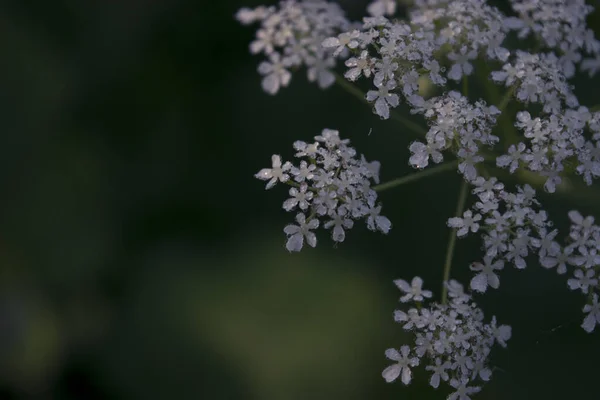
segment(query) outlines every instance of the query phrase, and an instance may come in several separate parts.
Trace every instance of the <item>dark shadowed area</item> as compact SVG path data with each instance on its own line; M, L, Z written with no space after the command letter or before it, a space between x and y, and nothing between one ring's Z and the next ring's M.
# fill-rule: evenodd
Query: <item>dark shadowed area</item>
M272 153L291 159L295 140L309 141L324 128L338 129L368 159L382 161L382 182L410 173L408 145L416 138L395 121L381 121L370 109L337 86L325 91L307 82L303 71L295 75L289 88L272 97L262 92L256 67L261 60L247 52L255 28L239 26L233 17L238 8L262 4L256 0L184 0L56 1L5 0L0 3L0 44L4 55L0 73L0 399L232 399L265 400L444 399L446 392L428 387L429 372L416 368L413 385L386 384L380 373L389 363L383 352L410 340L392 318L401 294L391 281L420 275L439 298L448 234L446 220L454 212L461 176L451 171L381 193L385 214L395 225L388 235L370 232L361 223L349 232L345 242L335 246L325 231L319 232L319 245L294 255L286 252L283 228L294 217L281 208L287 190L279 186L268 192L252 175L269 164ZM533 259L528 270L504 269L501 288L479 299L486 314L514 327L508 349L494 349L494 377L477 399L533 399L596 398L600 353L600 332L586 334L581 328L583 298L567 289L565 277L540 268ZM561 232L568 230L567 211L573 208L600 218L599 185L590 191L541 197ZM458 241L452 276L467 283L472 275L468 263L481 259L480 242L474 237ZM582 104L599 104L598 80L574 79ZM360 18L367 1L339 1L352 17ZM589 24L600 33L600 16L595 12Z

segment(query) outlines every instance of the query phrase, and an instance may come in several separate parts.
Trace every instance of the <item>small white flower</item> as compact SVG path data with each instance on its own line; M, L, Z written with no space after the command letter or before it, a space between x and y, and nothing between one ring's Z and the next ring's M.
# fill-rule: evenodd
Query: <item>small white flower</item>
M400 353L395 349L391 348L386 350L385 354L387 358L393 361L397 361L398 362L389 366L381 373L383 377L389 384L395 380L401 375L401 380L403 384L407 385L411 382L412 376L410 368L419 365L419 359L415 357L409 357L410 351L410 347L405 345L400 348Z
M568 280L567 283L571 290L575 290L580 289L586 295L590 286L596 286L598 283L598 281L595 277L594 279L595 273L593 269L589 269L584 271L580 269L576 269L574 273L574 278Z
M367 92L366 97L367 101L371 102L375 101L374 112L378 115L383 119L388 119L390 112L390 107L397 107L399 104L399 97L395 94L389 92L397 87L393 79L384 84L379 85L377 91L372 90Z
M387 234L391 228L392 224L388 218L380 215L381 209L381 206L371 207L368 212L367 223L367 228L373 231L378 230L383 233Z
M365 50L361 52L360 57L353 57L346 60L345 65L351 68L344 75L348 80L355 81L362 75L368 78L372 72L372 62L368 56L368 52Z
M313 198L314 194L312 191L308 191L308 185L305 183L298 189L294 187L290 188L289 192L290 198L286 200L283 204L283 208L287 211L291 211L297 206L304 211L309 207L310 203Z
M471 290L472 289L482 293L486 291L488 286L498 290L500 282L498 277L494 271L497 270L502 270L504 266L504 261L500 259L493 263L493 257L486 256L484 259L484 263L475 262L471 264L470 269L479 273L473 277L470 283Z
M265 91L270 94L273 95L277 93L281 87L286 87L289 85L291 78L291 73L286 68L291 66L290 60L286 58L282 60L279 53L271 53L269 62L265 61L259 65L258 70L260 74L265 76L262 82L262 86Z
M496 316L493 316L489 325L489 327L494 338L501 346L505 348L507 346L506 343L512 336L512 328L507 325L503 325L497 326L496 320Z
M435 365L431 365L425 366L426 370L433 371L433 374L430 379L430 384L432 387L437 389L439 387L440 379L446 381L450 378L446 370L450 368L451 363L447 361L442 363L440 358L436 357L435 361Z
M583 312L589 314L585 318L583 324L581 325L585 331L589 333L592 332L597 324L600 324L600 305L598 301L598 295L594 293L592 300L592 304L586 304L583 309Z
M451 393L447 398L447 400L471 400L470 395L477 393L481 391L481 387L473 387L467 386L469 382L468 378L460 381L453 379L449 382L451 386L456 389L456 392Z
M328 229L333 227L332 232L332 239L337 242L343 242L345 238L345 229L351 229L355 223L351 219L346 216L346 212L344 208L340 207L337 212L333 213L331 216L332 219L324 224L324 228Z
M473 70L473 66L469 61L477 58L477 51L473 49L469 51L466 46L462 46L459 53L452 52L448 54L448 59L454 62L448 74L448 77L456 81L459 81L463 75L468 76L472 74Z
M419 277L414 277L411 282L411 284L401 279L395 280L394 282L401 291L406 294L400 298L400 301L404 303L411 301L419 302L424 300L424 298L432 298L432 292L428 290L422 290L423 280Z
M457 235L458 237L462 237L466 235L469 231L476 233L479 229L479 225L477 222L481 220L481 214L475 214L474 216L471 210L464 211L463 218L457 217L453 217L448 220L447 225L452 228L458 228Z
M316 169L316 165L312 164L309 164L304 160L300 162L300 168L292 167L290 171L291 174L294 175L294 180L300 184L306 180L311 180L314 176L314 172Z
M310 231L319 227L319 220L315 218L312 219L308 222L306 222L306 216L302 213L298 213L296 217L297 225L288 225L284 228L284 232L289 236L286 245L287 250L291 252L301 250L303 246L305 237L307 242L311 247L315 247L317 242L316 235Z
M288 171L292 168L292 164L289 162L287 162L282 165L281 161L281 157L278 155L272 155L272 168L268 168L262 169L255 175L256 178L262 180L269 180L266 186L266 189L269 189L275 185L278 181L285 182L289 180L289 175L284 172Z
M338 37L332 37L325 39L322 43L323 48L336 48L333 54L334 56L338 56L348 48L353 49L358 47L359 45L358 39L361 33L357 30L353 30L355 31L341 33Z
M375 17L386 15L390 16L394 14L396 10L397 0L374 0L368 5L367 10L369 14Z

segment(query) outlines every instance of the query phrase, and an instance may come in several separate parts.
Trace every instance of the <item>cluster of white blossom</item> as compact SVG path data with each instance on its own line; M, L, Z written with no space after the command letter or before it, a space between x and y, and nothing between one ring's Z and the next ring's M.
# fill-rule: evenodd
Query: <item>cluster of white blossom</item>
M540 54L533 54L522 51L516 51L514 62L505 64L502 71L492 71L492 79L507 86L516 85L516 98L520 101L526 103L538 103L543 105L543 111L549 113L560 113L563 109L563 103L570 107L576 107L578 102L567 82L563 71L558 63L558 59L554 53Z
M460 217L453 217L448 220L448 226L457 229L457 236L463 237L470 233L481 234L484 253L483 262L475 262L471 264L471 270L476 272L470 283L471 289L480 292L485 292L489 286L497 290L500 283L497 271L502 270L506 261L511 263L518 269L523 269L527 267L526 258L537 251L541 261L555 246L551 240L558 234L556 230L550 231L552 224L548 219L547 213L540 209L540 205L535 196L535 190L528 185L517 187L517 192L513 193L506 191L503 184L493 177L489 179L478 177L473 183L473 193L478 197L478 201Z
M256 178L268 181L266 186L268 190L278 182L287 183L292 186L289 191L290 198L284 201L283 208L289 212L297 211L296 224L287 225L283 230L288 236L286 247L289 251L301 251L305 240L308 245L315 247L317 242L316 235L311 231L318 228L323 220L323 226L331 231L332 239L336 242L343 242L345 238L345 231L353 227L354 220L365 219L368 229L388 233L391 228L391 221L380 214L382 206L377 203L377 194L371 186L371 181L379 184L379 173L380 165L378 161L367 162L363 156L358 158L355 149L349 146L349 139L340 139L338 130L324 129L321 135L316 135L314 144L297 141L293 144L296 151L295 157L302 159L297 167L288 162L282 163L280 155L272 155L272 167L263 169L256 174Z
M600 113L580 104L569 81L578 67L593 76L600 68L600 44L584 21L592 9L584 0L510 0L514 15L505 15L484 0L414 0L406 21L391 19L398 9L396 0L374 0L367 6L370 16L355 24L346 21L339 7L321 0L285 0L275 7L239 11L238 19L245 23L261 20L262 26L250 50L265 53L272 62L258 70L264 75L263 88L272 94L290 81L288 66L308 65L310 78L325 87L335 81L329 70L339 58L347 67L343 77L352 82L366 78L372 88L364 96L380 119L389 119L394 108L405 102L411 114L422 115L428 127L423 139L410 144L409 164L418 170L443 161L447 153L457 161L458 170L473 194L471 207L446 221L459 238L473 233L482 236L482 260L471 264L470 288L479 294L500 286L499 272L508 263L522 270L532 258L545 268L556 268L561 275L573 266L573 276L566 284L588 296L582 327L590 333L600 321L600 229L591 217L584 218L576 211L569 212L572 227L565 246L555 240L559 233L527 183L510 190L492 174L494 169L505 168L511 173L524 168L545 178L544 189L551 194L563 185L563 179L578 173L589 186L600 174ZM319 218L328 218L334 241L341 241L354 219L366 217L369 228L388 232L391 223L380 215L371 181L378 182L379 163L356 159L356 152L333 131L325 130L314 145L296 141L297 156L308 158L297 168L273 155L273 168L260 171L257 177L268 181L267 189L277 181L294 183L284 207L288 211L299 209L298 224L286 227L288 251L300 250L305 241L313 247L317 240L311 231L320 225ZM425 309L420 303L432 293L422 290L422 281L416 277L413 282L395 281L405 295L401 300L418 302L416 308L396 312L396 320L416 334L415 346L388 350L385 355L397 362L382 373L388 383L400 376L406 385L411 381L411 368L428 359L432 386L437 387L442 379L457 390L448 399L468 399L481 388L471 383L478 379L487 382L491 373L485 362L494 341L504 346L511 328L482 323L482 314L457 282L447 283L451 301L444 298ZM507 91L497 105L469 98L468 88L477 60L483 60L492 68L489 80L480 85L494 85ZM524 49L506 49L509 34L521 39ZM425 80L442 89L425 96L419 87ZM514 123L498 126L497 119L517 110ZM463 84L463 94L458 92L460 80Z
M441 151L450 149L460 161L458 167L459 171L469 182L477 178L476 164L485 160L480 151L482 145L492 146L498 142L499 138L491 134L495 121L495 117L501 112L494 106L489 107L481 100L472 105L466 97L455 91L451 91L443 95L424 101L413 108L413 113L423 114L429 124L429 129L426 135L427 144L417 141L412 143L409 149L412 154L408 161L412 166L419 169L425 168L429 163L429 157L437 164L444 160Z
M586 17L593 11L593 7L586 4L585 0L510 0L511 5L517 16L507 17L504 21L506 27L517 32L519 39L524 39L533 34L542 46L552 49L559 54L558 63L567 78L574 76L576 64L581 62L581 69L589 71L591 75L595 74L600 67L600 43L595 37L593 31L586 26ZM588 53L591 57L582 61L582 51Z
M306 66L309 81L316 81L321 88L329 87L336 80L331 70L335 65L335 59L330 50L321 46L322 41L336 32L344 31L351 26L340 7L335 3L317 0L305 1L288 0L279 2L279 7L266 7L262 6L252 10L244 8L239 11L236 16L239 21L246 25L259 22L261 26L257 31L255 40L250 44L250 50L252 54L264 53L268 60L261 63L258 68L258 72L263 76L262 87L267 93L276 94L280 88L288 86L291 79L290 69Z
M558 185L562 182L561 175L566 167L575 167L576 172L581 175L588 185L592 185L592 178L600 178L600 126L598 122L600 118L600 113L590 113L588 108L582 106L577 109L567 109L562 113L557 113L533 118L528 111L517 112L515 126L523 131L523 135L528 141L509 146L508 153L497 158L497 167L508 168L511 173L515 172L519 167L524 166L531 171L537 172L547 178L544 187L548 192L553 193ZM594 134L592 141L585 138L586 129Z
M414 302L415 306L406 311L396 310L394 314L395 321L402 324L404 330L414 333L414 346L403 345L399 351L392 348L385 351L386 357L395 362L384 370L382 375L387 382L391 382L400 377L403 384L408 385L412 379L411 368L420 365L432 373L429 382L432 387L437 389L442 381L448 383L455 391L448 396L449 400L468 400L470 395L481 391L481 383L489 381L493 372L487 363L492 347L496 342L504 348L511 335L511 327L497 324L494 316L489 323L484 323L484 312L473 302L471 296L464 292L462 285L452 279L447 284L450 300L448 304L441 304L433 302L427 307L423 304L424 300L432 297L432 292L422 289L423 280L416 276L410 284L403 280L393 281L404 294L399 301L405 303Z
M593 216L583 217L578 211L572 211L568 214L572 224L569 235L567 239L568 245L561 247L557 242L549 241L547 254L540 260L543 267L550 268L556 267L559 274L567 273L567 266L573 266L573 277L567 280L567 284L571 290L579 290L587 296L587 303L582 310L587 314L581 326L588 332L592 332L597 324L600 324L600 305L598 301L598 293L600 293L600 285L599 281L600 273L600 236L600 227L594 224Z

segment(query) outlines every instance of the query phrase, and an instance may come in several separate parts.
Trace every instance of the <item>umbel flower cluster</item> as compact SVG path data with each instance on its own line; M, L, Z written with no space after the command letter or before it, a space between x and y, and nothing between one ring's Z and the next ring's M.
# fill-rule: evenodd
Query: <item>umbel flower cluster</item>
M448 384L456 390L449 398L460 398L480 391L480 387L473 384L479 381L489 381L492 372L487 363L492 346L497 343L506 348L506 342L511 336L511 328L505 325L497 326L495 317L487 324L483 322L483 313L472 300L471 296L465 293L461 284L453 280L446 283L450 300L448 304L432 303L428 308L421 304L424 300L432 297L432 292L422 289L423 280L416 276L411 283L399 279L394 282L404 294L400 301L404 303L411 303L415 305L406 311L396 310L394 314L395 321L401 323L406 331L414 332L414 343L412 347L407 345L402 346L399 351L392 348L385 351L386 358L396 362L384 370L382 374L386 382L391 382L400 377L403 384L410 384L412 377L411 367L422 365L431 373L429 382L432 387L437 389L442 381Z
M356 219L364 219L369 229L388 233L391 228L391 222L385 217L380 215L381 205L377 205L377 194L371 186L371 180L378 184L380 163L376 161L367 162L364 157L357 158L355 150L349 146L349 139L340 139L338 130L324 129L322 134L314 137L315 143L306 143L298 140L293 144L296 151L295 157L301 159L299 166L293 166L289 161L282 164L280 155L272 155L272 167L263 169L256 174L256 178L268 181L266 187L268 190L278 182L286 183L291 186L288 199L284 201L283 208L289 212L296 212L296 224L287 225L283 231L289 236L285 247L290 251L300 251L305 242L312 247L316 247L317 239L313 231L322 224L326 229L330 229L332 238L336 242L344 242L346 230L352 228Z
M591 333L600 322L600 229L593 218L572 209L567 216L572 223L569 233L559 233L537 196L533 180L514 185L507 181L533 175L543 182L538 189L550 194L568 189L575 182L590 186L600 175L600 107L581 105L570 80L579 71L593 77L600 69L600 43L584 21L594 9L582 0L509 0L512 9L507 15L485 0L413 0L404 20L394 18L399 6L395 0L372 0L362 21L350 22L337 4L322 0L285 0L276 5L240 10L236 17L241 23L260 25L249 50L266 58L258 66L264 91L272 95L290 84L293 72L305 67L309 78L324 89L336 83L354 93L360 90L354 83L362 80L364 100L379 118L407 121L402 128L421 135L406 151L406 160L415 170L416 178L398 179L395 185L453 168L463 177L456 212L446 222L451 231L444 268L444 284L439 302L433 302L427 309L421 302L433 294L422 289L422 280L394 281L417 308L396 313L395 319L416 335L414 345L386 351L387 357L397 362L382 373L388 383L398 378L407 385L411 380L411 367L427 361L433 387L446 380L455 390L448 399L469 399L491 375L487 362L493 343L506 344L511 328L483 322L482 312L469 297L499 288L501 271L509 265L521 270L532 264L567 275L565 286L584 295L582 329ZM299 141L294 144L301 164L282 163L279 156L273 156L273 167L259 172L255 177L268 181L267 188L281 181L292 186L283 208L297 213L295 224L286 227L288 251L299 251L305 242L316 246L315 229L321 225L330 230L334 241L341 242L355 219L366 219L369 228L387 233L392 223L378 214L382 208L376 201L376 189L390 188L393 182L377 186L379 163L356 158L356 151L334 131L324 130L312 145ZM481 241L483 253L468 266L473 273L468 286L471 294L464 293L459 283L449 280L456 239L475 234ZM424 120L425 129L395 113L401 107ZM485 99L474 97L469 86L475 85Z

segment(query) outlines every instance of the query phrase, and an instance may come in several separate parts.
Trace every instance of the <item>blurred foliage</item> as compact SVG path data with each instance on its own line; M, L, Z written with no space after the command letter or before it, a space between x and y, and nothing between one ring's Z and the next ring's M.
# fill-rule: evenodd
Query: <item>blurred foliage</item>
M391 280L418 274L438 293L448 231L444 222L454 209L459 177L449 173L382 194L386 214L395 224L389 237L369 233L356 227L337 248L322 234L319 248L290 256L284 249L283 225L291 218L282 211L283 189L265 193L263 185L251 177L277 152L289 158L294 139L308 140L325 127L340 129L368 158L381 160L383 181L410 173L406 149L413 138L402 127L376 118L369 109L336 87L322 93L298 74L290 87L275 98L262 94L255 68L259 61L246 51L254 31L237 25L232 16L239 7L259 5L259 1L125 0L117 2L4 0L0 5L0 42L6 58L0 66L1 90L0 180L3 190L0 206L0 399L330 399L443 398L443 394L429 389L424 371L417 371L414 386L386 385L379 374L387 364L383 352L408 340L391 318L399 295ZM527 271L505 270L501 289L481 299L487 314L513 326L514 337L507 349L493 356L498 369L480 399L593 398L598 373L599 339L579 329L582 299L568 291L563 278L531 266ZM468 263L479 256L478 240L459 241L453 273L457 279L469 279ZM550 213L564 230L569 197L544 197ZM597 98L593 85L577 78L577 91L584 104ZM580 194L582 212L600 215L600 204ZM358 18L366 2L341 1Z

